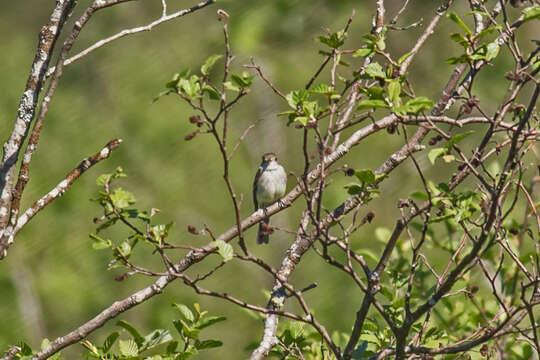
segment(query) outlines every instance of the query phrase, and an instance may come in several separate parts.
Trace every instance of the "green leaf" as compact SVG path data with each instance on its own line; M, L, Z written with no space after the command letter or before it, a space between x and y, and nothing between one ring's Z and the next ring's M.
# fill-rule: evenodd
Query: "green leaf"
M371 100L365 99L358 102L357 111L360 111L375 108L389 108L389 106L382 100L375 99Z
M104 352L108 352L114 344L120 335L121 334L117 331L114 331L108 336L104 342L102 347Z
M374 78L379 78L386 79L386 75L381 65L376 62L372 62L374 63L371 63L365 67L365 72L370 76Z
M120 209L125 208L135 203L135 197L130 192L126 191L119 187L119 188L114 189L113 193L109 196L112 202L115 207Z
M378 327L375 323L366 320L363 325L362 328L362 332L376 332L378 331Z
M229 81L223 83L225 89L237 92L241 91L240 90L240 88L234 85Z
M535 19L540 19L540 6L538 5L533 5L535 6L528 7L522 10L522 12L524 16L523 22L529 21Z
M166 350L167 355L170 355L175 353L178 346L178 341L172 341L167 345Z
M471 130L460 134L458 134L449 139L445 145L445 146L449 151L452 147L452 146L456 144L469 136L475 132L472 130Z
M428 195L426 193L417 191L418 192L414 192L409 195L411 197L426 201L429 199Z
M22 341L18 343L18 345L21 349L19 353L24 356L29 356L33 355L33 351L32 349L26 342Z
M132 251L132 248L128 241L128 239L120 244L120 246L116 247L115 250L117 250L120 254L122 257L126 258L130 256Z
M309 95L308 91L304 89L293 91L286 95L286 99L290 107L296 110L298 106L308 99Z
M89 341L88 340L85 340L80 342L80 344L84 347L92 354L98 357L100 356L100 352L98 348ZM21 351L21 354L27 356L31 355L31 353L26 355L25 353Z
M446 60L446 63L451 64L456 64L465 63L469 62L469 58L467 55L463 55L459 57L452 57Z
M178 87L178 83L181 77L182 76L178 73L175 73L170 81L165 84L166 88L171 89L175 89Z
M339 47L344 44L344 37L345 39L344 32L340 31L327 36L320 36L318 37L318 41L334 49L338 48Z
M99 186L103 186L112 179L112 174L101 174L96 180L96 185Z
M387 89L389 98L393 106L398 106L400 102L401 84L400 86L399 80L395 79L388 83L388 85Z
M498 55L500 47L498 43L495 41L493 42L492 42L487 45L486 60L486 61L490 61L492 60Z
M195 339L197 338L200 332L200 329L194 328L191 327L182 320L179 320L179 322L181 325L181 334L188 337L188 338ZM173 320L173 324L178 321L178 320L174 321Z
M330 96L331 95L336 95L335 91L327 84L325 83L321 83L316 86L308 90L310 93L321 94Z
M434 165L436 159L441 156L447 153L447 149L445 148L434 148L429 151L428 156L429 161Z
M345 185L345 189L347 189L348 194L352 195L356 195L360 193L365 189L358 184L352 183L351 184Z
M219 240L215 242L218 249L218 253L220 254L223 259L224 262L226 262L232 259L233 259L234 253L233 247L229 244L222 240Z
M94 240L92 244L92 247L96 250L100 250L104 249L109 248L113 245L112 244L111 240L106 240L93 233L89 233L89 237Z
M412 55L412 52L407 52L398 59L398 65L400 65L408 58Z
M121 320L120 320L118 321L117 321L116 325L125 329L133 338L137 344L138 345L143 343L144 341L144 337L129 323L125 321Z
M208 85L204 85L202 89L203 94L204 93L207 93L210 99L215 100L220 100L220 97L218 92L210 86Z
M219 322L225 321L227 317L221 316L210 316L202 319L198 321L194 326L198 329L202 329L210 326Z
M459 44L465 48L467 48L471 45L469 40L466 37L459 33L452 33L450 36L451 39Z
M359 170L355 171L355 175L360 182L365 186L369 186L375 182L375 175L372 170L366 169L362 169L364 170Z
M195 317L190 309L186 305L182 304L173 304L174 307L178 310L179 310L182 315L185 319L191 323L195 321Z
M374 86L367 89L363 90L369 97L371 99L377 99L384 100L384 89L381 87Z
M210 70L216 62L218 60L223 56L221 55L213 55L209 57L201 67L201 73L204 75L208 75Z
M293 321L291 322L290 322L288 327L290 332L291 337L295 340L299 339L304 333L304 327L303 323L297 321Z
M298 116L300 117L296 117L295 116L294 121L296 121L300 123L304 126L306 126L309 120L309 118L305 116Z
M231 76L232 81L240 87L243 88L249 87L252 83L253 76L250 76L247 72L243 72L242 75L239 75L232 73Z
M452 12L448 14L448 18L454 22L470 35L474 34L460 18L455 12Z
M416 114L424 110L430 109L433 105L433 101L426 97L421 96L410 100L405 104L405 107L407 111L407 113L411 113Z
M405 298L403 297L401 297L392 302L392 306L394 309L398 309L404 307L405 303Z
M374 49L371 47L365 47L367 48L362 48L355 51L352 56L355 57L366 57L374 53Z
M168 330L164 329L156 329L145 337L145 340L140 350L142 352L170 341L173 339Z
M201 341L196 341L195 343L195 347L199 350L213 348L220 347L224 344L220 341L216 340L205 340Z
M119 349L121 354L128 357L133 357L137 356L139 351L137 344L131 339L127 339L129 340L120 340L119 343Z

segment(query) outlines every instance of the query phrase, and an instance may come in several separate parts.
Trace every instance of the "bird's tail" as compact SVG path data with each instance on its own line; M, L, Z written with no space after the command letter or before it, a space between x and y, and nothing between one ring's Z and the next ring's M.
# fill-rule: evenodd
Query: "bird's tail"
M260 221L258 231L257 240L257 244L265 244L269 243L269 234L271 233L271 229L269 225L269 219L268 217Z

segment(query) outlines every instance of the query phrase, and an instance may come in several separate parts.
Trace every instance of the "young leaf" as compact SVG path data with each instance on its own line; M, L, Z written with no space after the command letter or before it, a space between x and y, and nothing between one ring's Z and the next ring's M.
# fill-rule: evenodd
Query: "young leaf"
M212 87L208 85L204 85L202 89L202 90L203 93L207 93L210 99L215 100L220 100L220 97L218 93Z
M134 339L138 346L144 342L144 337L129 323L125 321L121 320L117 321L116 325L121 327L125 329Z
M375 181L375 175L372 171L368 169L363 169L365 170L359 170L355 171L355 175L358 179L365 186L363 187L368 186L374 183Z
M447 148L433 148L435 149L431 149L428 154L428 158L432 165L434 165L436 159L441 156L447 153Z
M191 323L195 321L195 317L190 309L186 305L182 304L173 304L174 308L175 306L177 310L179 310L182 315L187 321L191 322Z
M131 339L127 339L129 340L120 340L119 343L119 349L121 354L128 357L133 357L137 356L139 351L137 344Z
M466 132L465 132L454 136L448 140L445 146L449 151L452 147L452 146L456 144L469 136L475 132L471 130Z
M156 329L145 337L145 340L143 344L140 348L141 353L142 352L170 341L173 339L168 330L164 329Z
M198 350L205 349L214 348L222 346L224 344L220 341L216 340L204 340L202 341L197 341L195 342L195 346Z
M229 81L223 83L225 89L232 91L239 92L240 90L240 88L234 85Z
M524 16L523 22L529 21L535 19L540 19L540 6L538 5L533 5L535 6L528 7L522 10L522 12Z
M388 94L388 96L393 106L399 106L400 95L401 91L401 86L399 82L399 80L395 79L391 81L390 81L387 88Z
M426 110L430 108L434 105L432 100L426 97L421 96L410 100L405 104L405 106L407 113L411 113L416 114L424 110Z
M116 188L110 196L110 198L112 202L115 207L120 209L125 208L135 203L135 197L130 192L126 191L119 187L120 188Z
M218 253L220 254L223 259L224 263L232 259L234 255L234 251L232 246L222 240L220 240L216 242L216 244L218 249Z
M490 61L494 59L498 55L500 47L498 43L495 41L493 42L492 42L487 45L486 60L486 61Z
M345 187L347 190L348 194L353 195L355 195L360 193L364 190L363 189L360 185L353 183L350 184L345 186Z
M352 56L355 57L366 57L370 55L374 52L374 49L370 47L365 47L367 48L362 48L355 51Z
M114 331L108 336L104 342L102 347L104 352L108 352L113 345L116 341L120 335L121 334L117 331Z
M460 18L455 12L450 12L452 13L448 14L448 18L454 22L470 35L474 34Z
M198 329L202 329L212 325L216 323L221 322L226 320L226 317L222 316L209 316L198 321L194 326Z
M89 237L94 240L92 247L96 250L100 250L104 249L109 248L113 245L112 244L111 240L106 240L96 235L96 234L91 233L90 232Z
M201 74L206 75L208 75L210 70L216 62L218 60L223 56L221 55L213 55L209 57L201 67Z
M332 48L335 49L339 47L344 44L344 38L345 38L344 34L342 31L335 33L333 33L329 36L319 36L318 38L319 42L320 42L327 45Z
M252 83L253 76L250 76L247 72L243 72L242 75L238 75L233 73L231 76L232 81L236 84L241 88L245 88L250 86Z
M196 339L198 336L200 332L200 329L193 328L191 327L182 320L180 320L181 328L181 333L191 339Z
M371 100L364 99L364 100L359 101L358 105L357 106L357 110L360 111L375 108L389 108L389 106L382 100L375 99Z
M398 65L400 65L408 58L412 55L412 52L407 52L398 59Z
M386 75L381 65L376 62L372 62L374 63L371 63L365 67L365 72L370 76L374 78L380 78L385 79Z
M298 121L300 123L304 126L306 126L309 120L309 118L305 116L298 116L300 117L296 117L295 116L294 121Z

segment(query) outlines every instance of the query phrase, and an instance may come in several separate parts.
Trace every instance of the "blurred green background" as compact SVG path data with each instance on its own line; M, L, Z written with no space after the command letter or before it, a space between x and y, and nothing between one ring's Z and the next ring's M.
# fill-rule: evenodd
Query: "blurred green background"
M190 235L185 227L208 225L216 235L233 225L233 211L222 177L222 166L217 148L210 136L199 136L187 143L183 137L194 130L188 119L194 112L172 95L151 103L173 74L187 68L197 70L208 56L223 53L222 24L216 20L216 10L223 7L230 15L230 30L235 72L240 73L251 57L284 93L304 86L323 60L318 51L324 47L314 40L328 28L335 32L343 27L354 8L356 12L345 48L360 48L362 35L369 32L374 6L371 2L307 0L244 1L218 0L217 4L153 29L110 44L66 68L51 107L31 169L31 180L24 197L24 208L51 189L83 158L98 151L109 140L118 136L125 141L112 157L91 169L63 196L41 213L20 233L6 260L0 263L0 352L19 340L26 340L35 348L43 337L53 339L68 332L114 302L149 284L153 279L136 276L119 283L113 279L122 271L107 271L108 253L93 250L87 234L95 230L92 220L101 209L88 200L96 195L95 177L121 166L129 176L120 184L135 194L140 208L160 208L162 222L175 221L171 239L178 243L196 246L207 243L208 237ZM289 172L302 173L301 131L286 126L286 119L274 116L287 107L257 78L251 92L231 114L231 144L250 124L258 120L256 128L249 133L231 164L233 186L244 197L242 216L252 212L251 181L262 154L274 150ZM0 98L0 134L3 142L10 133L36 46L37 35L55 3L51 0L3 1L0 13L0 53L4 54L0 72L3 88ZM178 281L170 285L164 293L120 316L145 332L155 328L171 327L171 320L179 316L169 304L198 302L213 314L225 314L230 319L206 333L225 342L221 358L235 359L246 355L245 347L261 336L262 324L235 306L210 298L198 297ZM305 296L329 331L347 331L363 295L350 281L310 252L294 273L292 283L301 288L316 280L320 286ZM453 67L443 61L459 53L459 46L448 40L448 33L460 30L446 18L411 67L411 79L417 94L436 99ZM379 215L353 239L355 248L381 248L372 235L375 227L392 227L398 213L396 201L422 186L412 164L406 164L380 188L385 195L360 212L361 217L370 209ZM129 3L98 12L83 31L72 53L78 52L98 40L126 28L148 23L160 14L160 0ZM226 292L259 305L265 305L264 290L271 287L271 278L256 267L234 261L202 286ZM413 1L398 23L404 25L424 19L424 26L408 31L389 33L388 48L396 59L410 49L439 4L435 1ZM377 168L403 141L403 136L389 136L384 131L365 140L345 161L353 168ZM478 96L486 108L498 102L507 85L501 74L510 63L506 50L477 81ZM251 229L245 235L253 251L277 268L292 237L284 233L275 233L269 246L254 247L255 230ZM351 180L337 175L323 202L329 210L348 196L342 186ZM298 201L293 208L272 218L274 223L293 230L304 202ZM446 179L455 166L441 165L428 172L438 180ZM147 254L140 264L161 270L157 255ZM170 1L169 12L194 5L195 1ZM115 321L92 334L90 339L102 339ZM388 20L394 15L402 2L388 1ZM71 23L90 1L80 1ZM419 163L429 168L425 154L419 154ZM203 272L206 266L196 266L190 273ZM349 77L358 62L342 73ZM82 347L75 345L70 354L82 352ZM530 26L522 30L532 35L536 29ZM179 260L182 251L170 256ZM464 9L464 0L455 9Z

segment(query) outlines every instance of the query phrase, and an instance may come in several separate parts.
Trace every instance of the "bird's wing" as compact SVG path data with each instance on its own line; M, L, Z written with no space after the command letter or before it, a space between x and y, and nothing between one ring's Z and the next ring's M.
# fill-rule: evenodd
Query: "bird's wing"
M261 166L259 166L256 174L254 179L253 188L253 199L255 210L258 210L257 191L257 189L258 181L263 170Z

